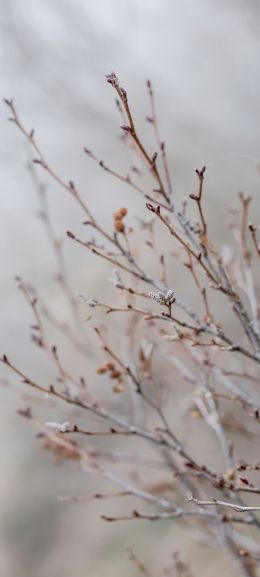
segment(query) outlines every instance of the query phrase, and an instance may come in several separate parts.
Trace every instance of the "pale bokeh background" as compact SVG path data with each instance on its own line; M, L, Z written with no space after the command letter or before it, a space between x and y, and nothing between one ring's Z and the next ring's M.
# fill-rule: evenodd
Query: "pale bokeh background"
M39 0L0 0L1 97L14 98L20 117L27 127L35 128L38 141L51 164L65 179L75 180L93 210L98 212L103 222L109 223L114 209L123 204L142 207L142 202L130 191L105 175L83 155L82 148L87 146L113 166L125 172L130 158L119 143L119 119L115 109L112 89L105 82L105 73L115 69L128 93L137 123L144 131L148 144L150 133L143 119L149 110L144 80L150 78L155 88L161 133L166 141L178 200L195 189L194 167L207 164L208 208L214 232L221 237L224 215L223 200L230 204L239 190L255 195L255 208L259 211L260 90L259 77L260 40L260 3L253 0L129 0L65 1L55 2ZM114 576L135 574L126 561L124 546L134 545L142 556L160 536L167 552L174 536L168 526L136 527L121 526L113 531L98 519L98 512L104 512L100 504L72 505L65 509L57 502L56 493L76 494L88 489L87 482L75 474L73 464L54 468L52 458L40 449L29 426L16 416L15 411L21 404L17 394L3 385L1 389L0 451L1 459L0 495L1 533L0 554L4 577L29 577L103 575L105 571ZM29 367L34 376L41 374L47 379L49 374L42 356L33 349L27 332L31 319L28 309L13 280L15 273L34 284L62 316L63 303L50 280L54 272L54 260L37 213L39 208L38 199L27 170L28 148L15 127L7 122L8 110L1 104L0 117L0 162L1 200L0 223L1 301L0 348L25 369ZM102 292L105 271L95 261L66 243L66 253L73 289L91 294ZM82 215L69 198L43 175L43 181L48 184L51 214L58 234L62 236L67 227L82 233ZM199 552L196 548L195 558L199 575L202 570ZM184 542L180 531L173 546ZM221 572L221 558L216 568Z

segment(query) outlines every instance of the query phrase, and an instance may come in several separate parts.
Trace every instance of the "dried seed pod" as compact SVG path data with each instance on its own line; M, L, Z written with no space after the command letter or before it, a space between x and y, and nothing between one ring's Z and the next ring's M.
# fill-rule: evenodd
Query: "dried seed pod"
M113 214L113 216L115 221L119 221L117 220L121 221L122 219L122 217L119 211Z
M123 383L121 383L123 382L119 383L113 386L113 389L112 389L114 393L121 393L125 391L125 387Z
M107 364L105 365L107 370L114 370L115 368L115 364L109 361L110 362L105 363Z
M121 220L115 220L114 226L116 231L120 233L123 233L125 229L125 225L124 224Z
M110 376L111 379L119 379L121 375L121 372L115 369L111 371L109 376Z
M121 207L118 212L117 214L120 215L121 218L125 217L127 213L127 208L123 207Z
M96 368L96 373L99 374L103 374L107 371L107 367L103 366L99 367Z

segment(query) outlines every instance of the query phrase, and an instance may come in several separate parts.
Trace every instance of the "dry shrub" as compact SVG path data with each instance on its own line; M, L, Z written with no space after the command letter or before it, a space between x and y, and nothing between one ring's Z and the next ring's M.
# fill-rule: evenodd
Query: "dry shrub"
M85 153L106 172L124 183L144 199L142 214L132 215L127 207L121 207L112 215L110 229L104 228L72 181L67 182L52 169L39 147L33 131L27 131L20 120L13 102L6 100L13 122L30 144L33 154L31 170L40 194L41 215L56 256L58 281L74 317L70 325L55 317L36 294L35 289L18 277L17 282L33 312L34 320L31 331L34 344L45 352L56 370L56 383L44 385L30 377L30 358L26 374L5 354L0 361L28 387L45 399L47 413L49 403L65 403L77 410L78 419L61 422L47 420L43 423L34 415L37 405L20 410L20 414L30 420L44 446L53 451L58 459L73 459L85 472L97 474L117 490L75 498L81 500L131 496L135 506L112 516L102 515L106 522L146 522L147 532L151 521L169 520L174 524L184 521L193 528L195 523L204 532L209 547L216 544L228 551L238 575L255 576L260 557L259 538L259 454L253 454L260 421L259 377L260 349L260 313L257 290L257 270L260 254L257 226L249 221L250 198L240 194L237 208L232 210L229 235L233 238L228 251L218 247L212 241L204 207L206 166L196 170L198 189L177 208L166 155L166 148L160 137L151 82L147 82L150 112L146 119L155 133L156 153L149 152L136 129L126 91L122 88L116 75L112 73L106 77L116 94L116 104L122 119L122 141L136 154L137 162L126 175L116 172L85 147ZM113 271L110 280L116 293L112 301L75 295L71 289L64 261L62 244L57 240L49 219L44 188L37 179L37 170L42 170L79 204L84 215L85 236L67 230L67 236L71 242L105 261ZM52 323L69 342L75 353L92 365L83 376L74 375L58 344L52 345L46 328ZM175 551L170 567L162 564L163 576L191 576L190 569ZM128 556L141 574L150 575L148 570L131 550ZM100 364L89 358L90 346L100 346L102 351ZM185 272L187 301L178 283L174 283L183 268ZM99 390L107 392L97 396L88 384L90 376L101 383ZM96 334L86 343L85 325ZM97 418L97 427L88 425L88 413ZM208 447L205 443L207 427L213 431ZM241 460L241 439L249 460ZM192 433L187 439L183 433L183 421ZM123 439L126 451L117 451ZM90 442L92 438L99 439L94 449ZM121 467L125 459L129 465L127 471Z

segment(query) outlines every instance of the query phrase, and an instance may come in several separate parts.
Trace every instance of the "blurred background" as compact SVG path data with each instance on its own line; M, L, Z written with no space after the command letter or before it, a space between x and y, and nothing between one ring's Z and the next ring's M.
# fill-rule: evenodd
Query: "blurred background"
M207 164L207 210L214 235L224 242L225 206L233 204L238 191L254 195L254 210L259 213L260 88L259 77L260 40L260 6L258 0L124 0L59 0L0 0L1 97L14 99L18 114L27 129L34 128L37 141L50 164L63 179L75 181L92 210L105 225L111 226L111 213L121 205L129 206L131 214L143 210L143 201L131 190L109 177L83 154L84 145L114 168L125 174L131 160L120 140L119 118L112 88L105 82L105 74L114 69L128 93L136 123L150 147L151 131L144 118L150 113L145 81L151 79L155 91L161 135L166 143L177 202L195 190L194 168ZM96 488L96 480L89 481L72 463L55 466L53 457L41 449L29 424L18 417L16 411L22 405L21 388L1 367L0 442L1 473L0 480L0 543L1 575L20 577L74 577L110 575L114 577L136 575L136 569L129 563L125 549L129 545L156 568L161 567L175 547L182 546L200 575L204 574L201 552L203 543L196 547L181 529L177 532L167 524L111 527L100 520L104 505L95 503L65 505L57 501L57 494L86 494ZM52 375L44 357L31 343L29 332L32 316L14 280L16 274L34 285L44 301L63 319L67 314L62 297L54 282L55 260L39 215L39 197L28 168L31 152L16 127L7 121L9 112L5 104L0 104L0 169L1 193L0 230L1 297L0 347L15 363L44 384ZM71 198L39 170L39 179L47 188L50 216L57 236L64 239L64 252L73 292L96 296L104 292L108 269L64 238L67 228L82 234L82 214ZM64 408L54 406L52 416L61 421L67 416ZM214 560L217 575L223 568L217 549ZM153 546L160 539L160 559ZM113 510L113 505L106 504L106 512ZM76 361L71 357L71 366L75 370Z

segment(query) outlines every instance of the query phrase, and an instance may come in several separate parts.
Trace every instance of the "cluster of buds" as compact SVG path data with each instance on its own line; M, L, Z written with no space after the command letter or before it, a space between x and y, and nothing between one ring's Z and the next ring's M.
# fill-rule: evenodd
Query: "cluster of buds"
M112 362L107 362L106 364L97 368L96 371L99 374L103 374L107 373L110 379L114 380L117 382L116 383L113 387L113 392L118 393L124 392L125 389L123 376L121 371L117 369L114 363Z
M171 289L169 289L166 294L160 291L156 292L151 291L149 294L150 298L151 298L161 305L166 306L168 307L172 305L175 301L174 291Z
M114 87L118 87L119 89L119 81L117 75L113 71L108 74L106 74L106 78L107 82L113 86Z
M125 207L121 207L113 216L114 216L114 227L117 233L124 233L125 229L125 225L123 221L123 219L126 215L127 214L127 210Z

